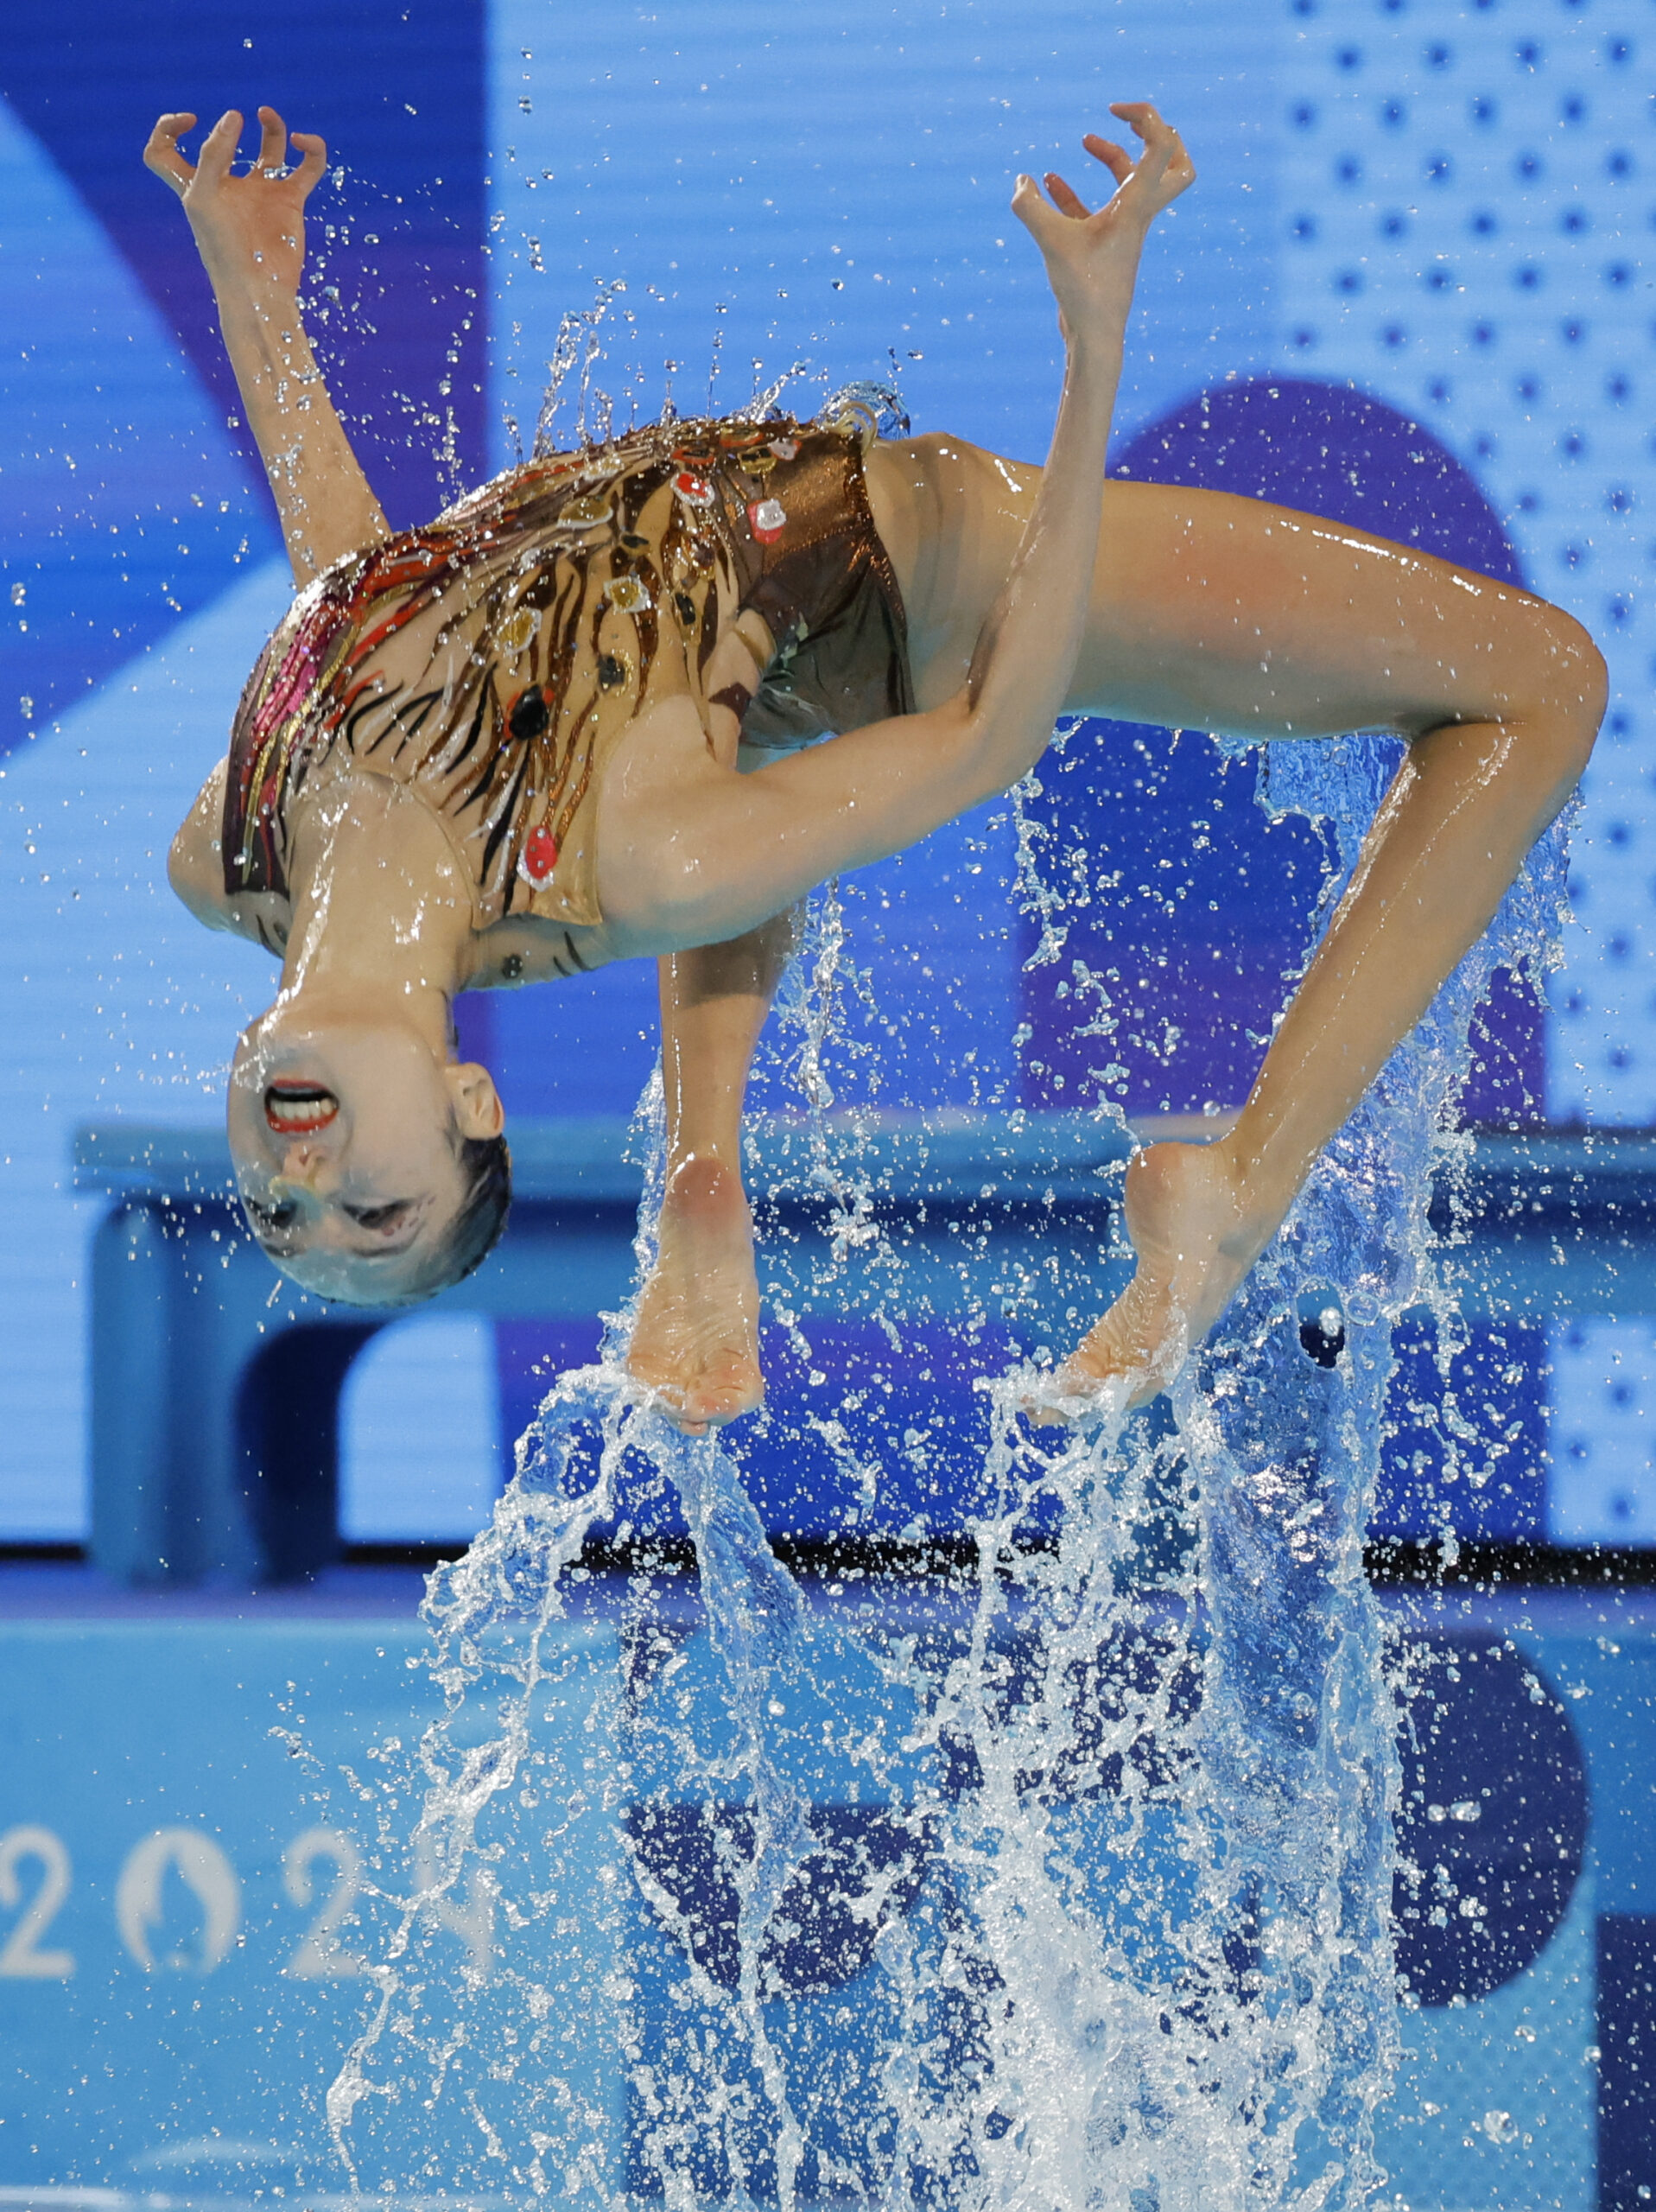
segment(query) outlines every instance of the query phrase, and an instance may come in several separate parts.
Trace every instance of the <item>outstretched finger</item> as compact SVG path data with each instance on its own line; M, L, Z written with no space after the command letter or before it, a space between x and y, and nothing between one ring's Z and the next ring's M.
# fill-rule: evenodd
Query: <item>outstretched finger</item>
M145 166L182 194L196 172L182 155L176 142L184 131L194 127L197 119L193 112L164 113L158 120L144 148L143 157Z
M1044 180L1048 192L1054 204L1063 214L1070 219L1086 219L1091 212L1065 181L1055 173L1048 172Z
M261 141L256 164L259 170L270 174L278 173L285 168L288 137L286 128L280 115L272 108L262 105L257 111L261 130Z
M1175 188L1181 191L1195 175L1177 131L1166 123L1150 103L1124 103L1113 105L1111 111L1124 119L1144 143L1145 151L1136 168L1145 189L1159 188L1171 168L1177 166L1190 172Z
M1167 129L1155 107L1148 102L1111 103L1110 112L1127 124L1136 135L1147 141L1154 132Z
M1144 190L1152 194L1160 187L1172 162L1177 146L1177 137L1170 132L1164 137L1159 135L1148 140L1136 171Z
M1154 196L1158 193L1179 148L1177 134L1159 126L1145 133L1144 150L1133 168L1132 175L1140 196Z
M243 124L242 113L232 109L222 116L203 143L198 156L197 173L209 182L220 183L227 179L239 142Z
M327 165L327 149L324 139L318 134L295 132L290 134L292 143L301 151L303 157L291 180L298 186L301 199L306 196L324 175Z
M1125 183L1133 172L1134 163L1125 148L1094 133L1084 134L1082 143L1084 149L1107 168L1118 185Z

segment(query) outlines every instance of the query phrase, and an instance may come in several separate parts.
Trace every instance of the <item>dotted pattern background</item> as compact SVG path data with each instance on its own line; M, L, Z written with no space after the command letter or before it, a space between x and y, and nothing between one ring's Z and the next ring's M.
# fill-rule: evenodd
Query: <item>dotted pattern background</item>
M1551 1352L1548 1535L1559 1544L1652 1545L1656 1537L1656 1323L1593 1317L1553 1326Z
M1652 438L1656 303L1646 250L1656 217L1656 10L1613 0L1283 0L1287 27L1278 85L1283 133L1278 306L1281 355L1299 374L1352 381L1417 417L1475 470L1503 518L1534 589L1579 616L1605 651L1611 670L1612 709L1584 790L1571 877L1574 912L1551 1025L1547 1103L1553 1120L1640 1124L1656 1122L1656 976L1651 966L1656 851L1649 823L1656 723L1647 696L1656 641L1646 582L1656 555L1656 454Z

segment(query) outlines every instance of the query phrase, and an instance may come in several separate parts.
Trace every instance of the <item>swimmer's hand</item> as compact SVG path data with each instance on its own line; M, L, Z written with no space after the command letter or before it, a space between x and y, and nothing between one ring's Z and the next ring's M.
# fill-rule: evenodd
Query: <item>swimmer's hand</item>
M1177 133L1146 103L1119 103L1110 108L1144 143L1144 153L1136 163L1122 146L1091 133L1083 137L1082 144L1114 176L1118 189L1101 209L1091 213L1067 181L1051 172L1045 178L1050 205L1030 176L1020 176L1011 207L1040 246L1067 339L1075 340L1101 327L1107 334L1119 337L1130 302L1143 242L1155 217L1194 181L1195 169Z
M692 1157L679 1164L669 1179L658 1225L657 1262L643 1289L627 1354L627 1370L668 1419L688 1435L701 1435L757 1408L764 1395L758 1340L758 1301L750 1210L738 1175L717 1162Z
M1224 1139L1205 1145L1164 1142L1137 1153L1128 1166L1125 1220L1139 1262L1132 1283L1069 1359L1023 1396L1022 1408L1031 1421L1089 1425L1146 1402L1175 1382L1190 1352L1200 1346L1279 1223L1262 1219L1251 1204Z
M240 288L288 297L296 294L304 258L303 203L327 168L325 141L314 134L295 132L291 143L303 156L296 168L287 168L288 131L281 117L270 107L257 111L263 135L254 169L241 177L231 173L244 122L238 111L227 111L204 141L194 168L180 150L178 138L197 123L193 112L167 114L159 118L143 153L145 165L170 185L181 198L213 288L221 298Z
M173 187L183 203L215 294L224 336L251 431L265 463L297 583L302 585L333 563L385 540L389 529L331 401L302 326L297 289L304 260L304 203L326 168L325 142L314 134L293 134L303 160L291 172L285 167L289 135L279 114L261 107L262 139L255 168L242 177L231 173L244 118L233 109L222 117L204 142L194 168L178 149L179 137L196 123L193 113L162 116L144 151L145 164Z

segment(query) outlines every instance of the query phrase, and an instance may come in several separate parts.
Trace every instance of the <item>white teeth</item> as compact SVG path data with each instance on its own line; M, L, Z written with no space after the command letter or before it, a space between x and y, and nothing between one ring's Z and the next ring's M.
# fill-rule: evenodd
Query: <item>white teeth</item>
M308 1096L270 1091L265 1098L265 1113L268 1124L277 1130L289 1129L312 1130L331 1121L338 1111L338 1103L330 1093L319 1090Z

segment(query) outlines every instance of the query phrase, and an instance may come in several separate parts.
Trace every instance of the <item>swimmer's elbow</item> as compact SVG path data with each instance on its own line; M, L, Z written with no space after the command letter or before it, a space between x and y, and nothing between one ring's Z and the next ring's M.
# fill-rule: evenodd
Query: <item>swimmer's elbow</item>
M1051 736L1050 721L1033 719L1021 705L1008 710L1007 702L982 696L974 702L964 689L951 703L958 716L958 741L962 755L965 779L974 790L974 803L1006 791L1022 780L1037 763Z

